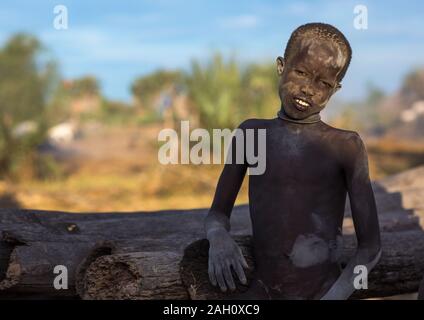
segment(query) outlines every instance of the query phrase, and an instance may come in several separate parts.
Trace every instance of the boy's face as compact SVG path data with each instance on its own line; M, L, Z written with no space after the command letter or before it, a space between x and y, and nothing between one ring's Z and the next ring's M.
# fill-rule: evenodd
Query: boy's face
M287 61L280 57L277 60L277 70L280 76L279 91L280 98L285 112L291 117L295 119L303 119L313 114L320 112L326 105L331 96L341 87L338 81L338 76L343 68L346 58L338 47L330 42L309 37L296 42L292 48L293 51Z

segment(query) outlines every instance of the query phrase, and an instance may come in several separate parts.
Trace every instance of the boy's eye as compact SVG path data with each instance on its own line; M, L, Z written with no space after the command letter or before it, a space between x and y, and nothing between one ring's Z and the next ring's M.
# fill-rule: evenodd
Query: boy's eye
M304 71L296 69L295 72L296 74L301 76L305 76L306 74Z
M322 84L329 88L332 88L332 86L329 82L325 81L321 81Z

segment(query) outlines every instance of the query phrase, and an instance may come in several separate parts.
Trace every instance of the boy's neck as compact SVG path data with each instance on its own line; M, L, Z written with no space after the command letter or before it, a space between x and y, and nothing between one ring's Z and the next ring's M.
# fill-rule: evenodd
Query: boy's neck
M303 119L296 119L292 118L285 112L283 108L281 108L279 112L277 114L280 119L291 122L295 123L304 124L308 124L315 123L321 121L321 117L319 113L316 113L309 116Z

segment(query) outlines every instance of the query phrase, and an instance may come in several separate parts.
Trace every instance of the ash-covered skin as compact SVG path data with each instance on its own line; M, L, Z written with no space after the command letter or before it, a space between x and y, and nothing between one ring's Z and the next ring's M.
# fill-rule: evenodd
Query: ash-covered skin
M333 239L326 240L326 235L333 232L327 228L331 228L331 221L328 221L329 217L325 214L321 214L316 212L311 213L312 222L315 232L312 234L300 234L296 239L291 252L289 255L291 262L296 266L300 268L306 268L317 264L324 263L328 260L335 263L339 261L343 247L343 238L341 232L341 228L338 228L338 232Z
M330 252L330 248L328 243L323 239L314 234L308 234L304 235L302 234L297 237L290 254L290 259L294 266L301 268L306 268L318 264L323 263L329 258Z
M334 46L331 42L312 38L307 38L295 43L295 49L298 53L285 62L282 57L277 58L278 71L280 75L279 92L280 97L285 114L292 119L302 120L320 112L326 105L331 96L340 86L337 79L346 59L338 46ZM295 101L296 98L301 99L310 104L305 110L299 109L299 105Z
M338 46L327 41L305 38L294 46L295 52L287 62L281 56L277 60L277 70L281 78L279 88L282 105L279 117L272 119L250 119L240 125L240 129L266 129L266 172L262 175L249 176L249 203L253 234L253 248L256 266L254 277L248 291L241 295L234 295L233 299L347 299L353 292L353 269L356 264L364 264L371 269L378 260L380 253L380 236L375 202L368 172L367 154L362 140L356 132L334 128L321 121L319 114L335 91L340 88L339 77L345 59ZM236 288L230 270L234 269L240 280L246 282L243 269L246 265L240 250L229 234L229 218L238 192L249 164L226 164L220 177L213 202L204 224L210 245L209 256L209 275L212 284L218 285L223 291ZM342 272L338 261L342 248L342 226L347 193L350 198L353 219L358 240L357 253ZM232 142L232 153L236 148L235 138ZM301 99L306 106L299 105L296 99Z

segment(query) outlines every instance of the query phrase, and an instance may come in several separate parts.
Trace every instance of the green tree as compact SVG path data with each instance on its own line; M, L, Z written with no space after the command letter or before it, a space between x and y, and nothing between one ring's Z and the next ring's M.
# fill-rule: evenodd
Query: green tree
M387 113L380 110L380 105L383 100L385 96L384 92L373 84L368 82L367 87L367 94L365 100L361 103L359 108L356 108L357 118L358 122L360 122L364 128L372 133L383 132L390 122L390 117Z
M424 100L424 69L417 69L407 74L403 82L401 89L401 94L403 98L408 105L416 101L420 100Z
M200 123L207 128L234 128L241 122L242 116L240 107L241 85L242 76L238 65L234 58L226 62L220 54L215 54L212 59L208 64L202 65L196 60L192 61L191 70L186 79L189 97L199 112L200 119Z
M183 79L183 75L181 71L176 71L158 70L148 75L140 77L135 80L131 86L131 91L133 95L137 100L142 107L148 110L153 110L152 99L154 97L162 90L170 87L171 86L175 86L182 85Z
M100 86L96 77L92 76L84 76L84 77L76 79L71 82L70 87L69 94L70 92L71 97L94 96L98 96L100 93Z
M102 99L101 107L98 113L98 118L101 122L109 124L116 124L121 126L136 122L136 119L134 109L131 105L120 101L114 101L106 99Z
M275 116L280 107L280 102L278 94L278 77L275 65L273 64L262 64L264 65L252 64L254 65L249 65L243 73L242 82L242 89L241 100L245 113L243 117L250 117L267 118Z
M0 52L0 177L7 175L27 157L44 138L48 124L45 117L45 110L55 86L57 78L54 64L51 60L43 62L43 48L37 39L29 35L17 34L9 39ZM29 120L36 124L36 129L23 136L15 136L14 129L18 124Z
M352 104L346 104L341 112L336 116L332 118L330 122L333 126L344 129L351 130L361 131L363 128L362 124L358 119L358 111L357 113L358 108L356 104L354 103L350 103Z

